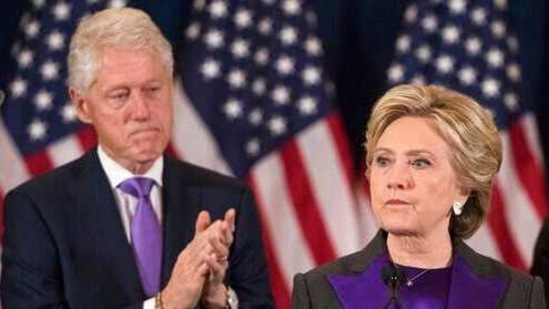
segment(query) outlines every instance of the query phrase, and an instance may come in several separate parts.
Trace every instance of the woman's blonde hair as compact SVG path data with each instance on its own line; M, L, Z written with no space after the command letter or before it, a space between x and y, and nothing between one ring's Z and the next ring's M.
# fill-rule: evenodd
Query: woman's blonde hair
M132 8L111 8L99 12L82 20L79 24L71 40L68 57L68 85L80 92L87 92L94 80L101 54L105 48L128 48L138 50L147 50L157 54L169 73L173 75L173 62L172 47L152 20L145 12Z
M391 123L400 118L406 116L426 118L432 120L438 133L445 141L452 151L450 161L457 176L457 180L462 189L470 193L469 197L460 216L452 215L450 223L450 233L455 236L465 238L471 237L481 225L486 216L490 202L491 186L494 178L500 167L502 159L502 147L499 135L491 113L469 97L440 86L400 85L391 89L376 102L367 126L366 139L366 153L367 168L366 173L369 178L373 158L372 153L383 132Z

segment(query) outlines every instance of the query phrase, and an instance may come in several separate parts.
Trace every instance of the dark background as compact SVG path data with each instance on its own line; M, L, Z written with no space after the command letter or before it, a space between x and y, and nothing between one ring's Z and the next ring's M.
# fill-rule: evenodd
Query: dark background
M371 105L386 89L385 72L392 59L394 42L399 30L403 12L410 1L395 0L313 0L309 2L318 14L319 33L324 45L326 56L325 68L335 82L337 94L337 104L342 114L355 159L355 172L359 173L362 156L363 131ZM548 44L549 34L547 22L548 5L545 0L509 0L509 25L517 34L520 45L520 59L522 67L523 81L521 92L523 102L534 107L538 120L541 142L545 154L545 165L547 169L549 146L549 79L549 57ZM130 2L131 6L141 8L150 13L154 19L177 49L182 47L183 32L189 19L192 0L144 0ZM29 4L25 1L11 1L2 4L0 12L0 89L6 91L6 73L9 69L11 45L15 38L21 14Z

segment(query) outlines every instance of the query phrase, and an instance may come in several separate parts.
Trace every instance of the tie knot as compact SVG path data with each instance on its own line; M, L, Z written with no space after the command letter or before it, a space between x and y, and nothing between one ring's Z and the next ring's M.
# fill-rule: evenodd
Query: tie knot
M149 178L143 177L132 177L120 183L118 187L124 192L133 196L137 198L141 198L146 197L149 195L151 189L155 182L154 180Z

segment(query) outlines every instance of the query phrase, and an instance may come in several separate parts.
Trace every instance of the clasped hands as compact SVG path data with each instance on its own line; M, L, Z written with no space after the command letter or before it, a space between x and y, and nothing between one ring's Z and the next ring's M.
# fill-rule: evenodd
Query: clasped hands
M194 308L199 301L208 308L224 308L226 304L227 292L226 287L223 282L228 266L229 249L234 239L235 221L236 211L231 208L225 214L223 220L216 220L212 224L210 214L206 211L200 211L195 224L195 234L193 240L179 254L169 281L162 293L163 308Z

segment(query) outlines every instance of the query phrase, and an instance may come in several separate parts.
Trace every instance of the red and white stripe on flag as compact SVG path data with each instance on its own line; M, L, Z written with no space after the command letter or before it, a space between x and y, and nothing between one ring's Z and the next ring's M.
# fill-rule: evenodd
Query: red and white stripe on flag
M527 113L500 134L503 142L503 162L493 189L491 208L486 223L468 242L479 251L520 269L527 270L532 263L534 245L546 213L545 200L544 169L535 119L531 113Z
M6 128L1 118L0 121L0 160L0 215L0 239L3 234L3 203L5 195L8 191L27 180L33 177L53 169L81 156L87 150L95 144L95 134L91 128L87 127L72 135L51 144L42 151L31 156L23 157L17 149Z
M248 176L248 182L254 193L262 223L265 249L269 267L274 297L278 308L289 308L289 304L293 275L310 269L344 254L357 250L366 243L361 235L360 211L357 207L352 185L350 156L338 114L333 115L314 124L300 133L278 150L266 156L256 163ZM223 159L213 138L189 101L181 85L177 83L174 107L175 124L172 145L174 152L187 161L230 174L229 166Z

